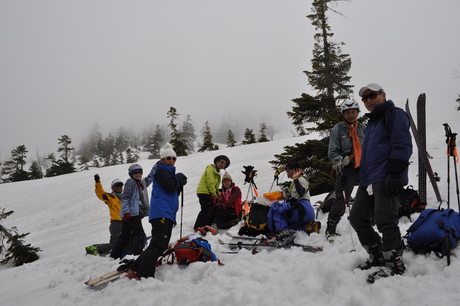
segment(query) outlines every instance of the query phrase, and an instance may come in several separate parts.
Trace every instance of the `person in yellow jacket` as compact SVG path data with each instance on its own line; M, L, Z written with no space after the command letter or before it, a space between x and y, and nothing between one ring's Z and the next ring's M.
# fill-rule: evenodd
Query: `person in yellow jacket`
M111 184L112 192L109 193L104 190L98 174L94 175L95 183L95 192L97 197L107 205L109 209L110 219L110 224L109 229L110 235L110 239L109 243L101 244L97 244L86 247L87 254L91 254L96 255L98 254L103 255L109 253L119 236L121 231L122 225L122 220L120 216L121 204L120 198L123 190L123 182L118 179L113 180Z
M198 228L206 226L204 222L205 217L212 206L216 203L219 198L220 193L219 189L221 181L220 170L225 169L230 165L230 161L228 157L224 155L220 155L214 158L214 164L209 164L202 175L199 183L197 189L197 194L201 208L196 220L194 227L195 232Z

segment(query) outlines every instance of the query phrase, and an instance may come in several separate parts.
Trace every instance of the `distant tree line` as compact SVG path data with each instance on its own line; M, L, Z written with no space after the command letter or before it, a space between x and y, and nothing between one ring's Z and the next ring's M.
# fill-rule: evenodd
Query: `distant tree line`
M25 145L20 145L11 151L11 158L0 163L0 183L4 183L28 180L38 179L97 168L127 163L134 163L138 161L141 152L149 152L148 159L155 159L160 157L160 151L164 144L169 141L179 156L186 156L195 152L196 144L198 148L197 152L201 152L218 150L220 146L215 143L210 125L207 120L201 130L202 142L197 142L197 136L191 118L188 114L183 122L179 123L179 115L175 107L171 107L166 115L170 122L165 126L156 125L141 132L130 132L122 127L104 137L98 124L91 127L88 135L80 144L78 148L72 147L72 139L67 135L62 135L58 140L57 157L53 152L41 158L37 154L37 158L31 162L30 167L26 169L28 151ZM271 141L276 133L274 127L268 127L265 123L261 123L258 134L254 133L253 129L246 128L240 145ZM217 143L225 143L227 147L233 147L239 145L231 124L227 121L223 121L217 132L218 138Z

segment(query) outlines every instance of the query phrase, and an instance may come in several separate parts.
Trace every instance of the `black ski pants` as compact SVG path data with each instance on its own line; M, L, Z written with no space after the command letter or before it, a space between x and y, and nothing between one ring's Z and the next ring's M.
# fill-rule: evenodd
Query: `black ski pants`
M399 226L398 211L400 203L400 196L389 196L385 191L385 183L372 183L373 194L369 195L367 191L367 186L359 186L350 214L350 221L352 226L355 230L362 245L371 247L377 245L382 240L381 251L388 251L400 249L402 243ZM375 231L373 226L374 222L383 238Z
M343 168L342 174L336 174L335 191L336 196L334 202L328 215L328 221L336 224L340 222L341 218L344 214L346 209L346 205L349 201L354 187L359 184L359 168L354 168L354 163L352 163L348 166ZM346 202L345 203L344 196L345 191Z
M172 233L172 229L174 224L172 220L165 218L157 218L150 220L152 227L151 233L152 237L150 243L146 250L134 261L131 267L132 270L136 271L136 276L140 278L141 277L155 277L155 270L158 259L164 252L168 247Z
M211 208L212 208L211 197L209 194L197 194L199 201L201 209L197 217L194 227L195 231L198 227L203 227L209 224L205 224L205 218Z
M225 209L220 205L213 205L208 211L205 217L204 222L205 225L209 225L216 224L217 228L222 229L227 229L233 226L232 220L233 222L236 218L236 212L234 208Z
M141 221L141 216L131 216L129 222L122 221L122 227L120 235L117 240L112 250L110 257L117 259L121 257L123 250L125 246L129 245L132 255L139 255L142 251L143 245L143 241L145 234Z

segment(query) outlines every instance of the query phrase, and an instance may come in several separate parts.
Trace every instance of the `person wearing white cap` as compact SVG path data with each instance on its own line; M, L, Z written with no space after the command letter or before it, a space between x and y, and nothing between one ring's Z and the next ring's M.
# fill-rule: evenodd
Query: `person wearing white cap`
M179 205L178 195L183 191L183 187L187 182L187 177L182 173L176 173L176 169L175 165L177 158L176 153L170 143L166 143L163 149L160 153L161 160L155 164L150 173L152 176L152 191L150 205L149 221L152 227L150 244L147 248L132 264L126 276L130 278L155 277L155 269L158 258L161 256L168 246L172 233L172 229L176 224L176 215Z
M369 259L357 267L363 270L369 269L375 266L382 266L379 270L368 276L368 282L372 283L377 279L390 276L403 274L405 270L402 255L404 246L399 227L398 210L400 203L400 196L403 191L403 186L408 183L408 171L409 159L412 154L412 141L408 116L402 109L395 107L393 101L386 99L386 93L380 85L375 83L371 83L360 89L359 93L365 106L370 113L365 114L370 118L366 130L366 134L362 148L362 153L360 165L360 183L350 215L350 221L358 236L360 242L369 254ZM374 222L381 236L373 228Z

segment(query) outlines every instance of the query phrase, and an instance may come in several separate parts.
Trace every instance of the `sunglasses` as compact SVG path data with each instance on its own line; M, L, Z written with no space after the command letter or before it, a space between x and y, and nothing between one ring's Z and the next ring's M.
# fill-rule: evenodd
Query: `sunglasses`
M143 174L143 171L139 170L135 170L137 171L133 171L132 174L132 175L139 174Z
M378 92L372 92L368 94L363 96L362 99L363 102L365 102L369 99L372 100L376 98L381 92L380 91Z
M218 162L225 166L227 164L225 160L221 160Z
M121 183L113 185L113 187L123 187L123 185L124 184Z
M173 159L171 160L176 161L177 158L173 156L169 156L165 158L168 160L169 160Z

